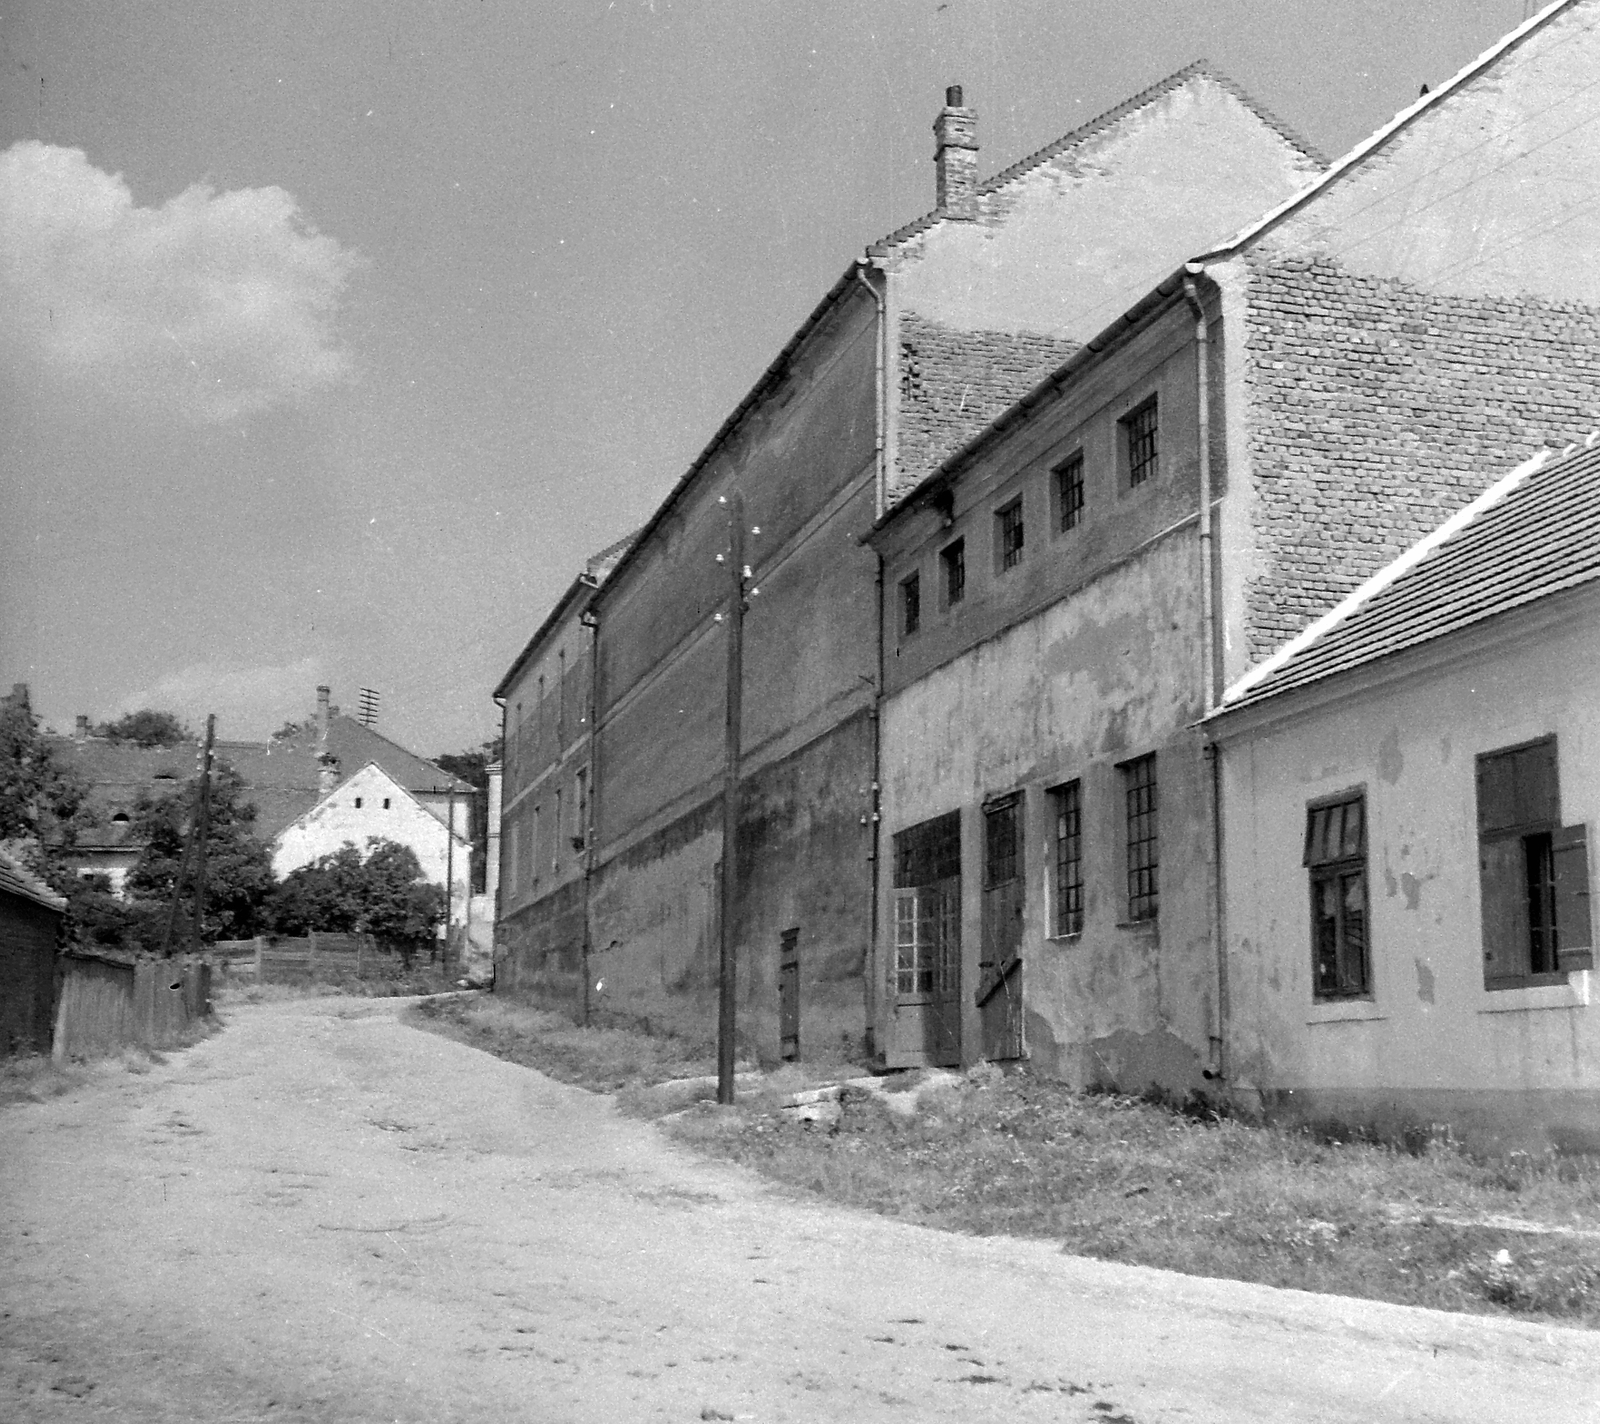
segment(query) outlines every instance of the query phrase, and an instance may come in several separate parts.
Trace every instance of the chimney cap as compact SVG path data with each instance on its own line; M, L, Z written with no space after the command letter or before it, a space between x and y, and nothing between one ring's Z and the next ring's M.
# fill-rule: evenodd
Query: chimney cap
M946 87L945 100L946 106L956 108L963 107L963 88L959 84Z

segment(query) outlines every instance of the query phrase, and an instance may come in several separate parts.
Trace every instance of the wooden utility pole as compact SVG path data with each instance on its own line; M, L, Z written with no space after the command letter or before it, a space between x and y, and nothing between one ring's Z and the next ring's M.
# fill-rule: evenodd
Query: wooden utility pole
M730 542L728 554L727 666L720 934L720 961L717 1100L721 1105L734 1103L736 1012L736 919L738 894L739 767L741 754L743 617L745 609L744 507L742 497L736 492L728 499Z
M454 823L454 786L453 781L447 788L447 854L445 936L442 963L447 969L450 961L450 953L452 926L453 895Z
M208 714L201 770L197 839L197 861L193 933L191 943L193 952L200 953L207 884L207 858L211 802L211 778L214 744L215 714Z

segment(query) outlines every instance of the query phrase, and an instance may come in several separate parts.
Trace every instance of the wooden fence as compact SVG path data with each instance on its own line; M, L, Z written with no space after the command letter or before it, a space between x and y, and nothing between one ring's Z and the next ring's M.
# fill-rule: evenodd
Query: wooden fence
M229 978L252 978L261 983L300 983L390 977L414 965L424 965L431 961L426 949L409 952L368 935L313 932L302 938L260 937L251 940L219 941L212 947L212 956Z
M193 1026L210 1014L211 965L190 956L121 958L71 950L61 957L62 978L55 1020L52 1051L54 1059L85 1059L110 1055L132 1046L150 1049L174 1048L187 1041Z

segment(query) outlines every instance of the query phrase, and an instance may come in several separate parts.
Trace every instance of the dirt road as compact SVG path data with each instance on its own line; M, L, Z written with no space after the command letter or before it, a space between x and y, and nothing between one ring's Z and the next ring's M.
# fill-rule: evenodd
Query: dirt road
M945 1235L781 1196L741 1172L686 1157L648 1126L616 1117L607 1101L398 1023L393 1003L325 1000L234 1009L227 1031L142 1076L113 1076L62 1101L0 1109L0 1420L39 1421L696 1421L1156 1421L1600 1420L1600 1336L1188 1278L1070 1258L1044 1244Z

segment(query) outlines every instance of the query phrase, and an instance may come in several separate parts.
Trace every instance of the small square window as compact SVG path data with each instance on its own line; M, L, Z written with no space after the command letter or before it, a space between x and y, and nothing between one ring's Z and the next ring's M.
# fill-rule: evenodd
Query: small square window
M997 511L995 515L996 541L996 560L998 568L1003 571L1020 563L1023 555L1024 535L1023 502L1020 496Z
M386 810L391 808L391 798L385 797L382 802L382 808Z
M920 597L920 574L915 571L900 582L900 629L902 637L908 637L916 633L920 625L921 602Z
M961 602L964 598L966 577L964 539L959 539L941 551L940 557L944 604L949 607Z
M354 798L354 805L355 809L361 809L363 805L363 798L358 796Z
M1081 521L1084 507L1084 456L1079 450L1054 470L1055 491L1057 507L1058 531L1064 532L1078 526Z
M1124 443L1128 486L1135 487L1156 478L1159 472L1158 429L1158 411L1157 398L1153 396L1120 420Z

